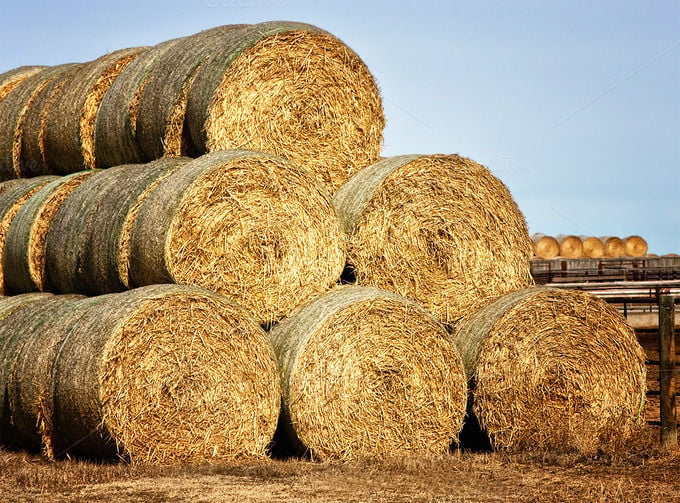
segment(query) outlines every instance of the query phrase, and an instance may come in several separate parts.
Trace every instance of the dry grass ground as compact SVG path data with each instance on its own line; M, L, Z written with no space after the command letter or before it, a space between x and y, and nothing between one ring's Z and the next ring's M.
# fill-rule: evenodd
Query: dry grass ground
M120 463L100 464L79 460L72 460L50 463L30 454L0 451L0 501L99 502L117 501L150 502L179 501L206 502L229 501L287 501L298 502L407 501L453 503L509 501L561 502L565 501L680 502L680 451L664 453L647 440L621 454L587 459L563 455L511 455L500 453L477 453L456 451L443 458L410 458L385 462L319 463L297 460L265 460L201 466L173 466L129 465Z

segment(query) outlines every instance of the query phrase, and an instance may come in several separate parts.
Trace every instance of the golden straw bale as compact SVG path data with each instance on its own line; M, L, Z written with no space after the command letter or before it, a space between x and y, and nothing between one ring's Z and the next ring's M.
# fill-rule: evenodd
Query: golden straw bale
M552 259L559 256L559 243L553 236L537 233L532 236L532 240L534 249L534 254L537 258L544 259Z
M581 236L580 238L582 242L583 248L583 253L585 257L592 258L599 258L604 257L605 252L604 245L601 239L597 237L589 236Z
M559 255L565 258L580 258L584 256L583 251L583 244L581 240L578 236L570 235L559 235L555 237L559 244Z
M624 242L621 238L612 236L606 236L600 238L604 244L605 252L605 257L618 258L626 255L626 247Z
M461 352L470 381L473 413L495 449L576 452L588 455L617 447L628 439L644 421L642 414L646 391L645 356L633 330L616 310L601 299L584 292L540 287L522 290L508 294L475 314L456 327L454 338Z
M632 257L642 257L646 255L648 250L648 245L646 241L642 237L635 235L624 238L625 251L625 255Z
M381 458L419 454L443 454L456 442L465 414L467 395L466 379L459 354L444 327L419 305L395 294L372 288L351 286L339 287L305 304L271 330L270 335L277 356L283 394L282 411L277 437L287 442L297 451L307 451L316 459Z
M205 155L188 163L162 182L140 207L130 238L130 283L135 286L169 282L191 284L227 294L246 307L262 324L275 321L288 314L299 304L327 290L339 280L345 261L345 239L328 194L309 172L279 157L253 151L224 151Z
M409 155L385 159L361 171L338 191L333 201L345 230L349 236L349 262L355 272L358 284L386 289L417 300L444 322L453 322L506 293L531 284L530 265L532 244L524 217L504 184L478 163L457 155Z

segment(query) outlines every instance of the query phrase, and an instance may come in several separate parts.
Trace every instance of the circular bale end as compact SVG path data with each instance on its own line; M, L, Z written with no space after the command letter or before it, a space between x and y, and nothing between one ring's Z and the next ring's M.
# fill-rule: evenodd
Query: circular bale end
M542 288L530 288L509 294L483 309L458 326L453 338L460 349L470 381L472 397L472 411L494 448L512 451L542 451L575 452L586 455L617 448L630 437L644 421L642 414L646 390L645 355L632 329L618 312L602 300L585 292Z
M552 259L559 256L559 243L554 237L542 234L536 234L532 236L532 240L534 248L534 255L540 259Z
M604 245L601 239L591 236L582 236L581 238L583 246L583 253L585 257L592 258L600 258L604 257L605 253Z
M580 258L584 256L583 251L583 244L581 240L578 236L570 235L561 235L556 238L559 244L559 256L566 258Z
M358 284L389 290L417 300L444 322L453 322L506 293L531 284L530 261L533 251L525 219L505 185L480 164L457 155L415 155L389 158L361 171L339 190L334 199L336 210L349 236L349 261L355 271Z
M618 258L626 255L626 249L625 242L621 238L617 237L603 237L600 239L604 242L605 256L612 258Z
M390 293L371 288L348 286L338 288L303 306L272 329L270 336L277 354L282 382L283 404L279 434L299 450L311 453L312 457L320 459L378 458L418 454L443 454L456 442L465 415L467 388L461 359L447 332L430 314L413 302Z
M136 286L169 282L194 285L227 294L248 309L261 323L270 323L288 314L299 304L325 291L339 280L345 261L345 239L328 195L307 171L281 158L262 153L242 151L226 151L206 155L188 163L160 183L139 209L131 237L130 254L130 283Z
M280 393L274 353L265 333L247 312L225 297L202 289L163 284L101 297L99 302L85 304L86 313L76 320L62 346L56 361L54 434L60 445L73 445L73 452L94 456L118 454L134 462L167 463L193 463L218 462L240 457L264 457L275 431L280 404Z
M385 122L379 90L373 77L364 63L350 48L328 33L303 30L294 30L265 36L245 50L232 61L213 95L204 126L208 151L241 148L265 151L287 158L306 167L316 175L332 194L359 169L378 160Z
M625 255L632 257L642 257L646 255L648 250L648 245L646 241L642 237L635 235L627 237L623 240L625 247Z

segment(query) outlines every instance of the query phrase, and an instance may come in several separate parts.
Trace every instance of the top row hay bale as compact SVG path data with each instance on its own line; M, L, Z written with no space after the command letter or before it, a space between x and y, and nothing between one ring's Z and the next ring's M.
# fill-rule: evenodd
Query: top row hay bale
M22 66L0 74L0 102L17 86L24 80L45 68L44 66Z
M557 257L559 254L559 243L554 237L539 233L532 236L533 247L535 256L542 259L551 259Z
M646 394L645 355L632 329L618 312L601 299L584 292L534 287L507 294L456 326L454 338L463 358L472 394L472 411L494 447L507 450L570 451L591 455L601 450L615 449L628 439L644 421L641 415Z
M480 164L457 155L408 155L385 159L359 172L335 194L334 204L349 239L348 257L358 284L385 289L417 300L445 323L454 322L508 292L531 285L530 266L532 247L525 219L505 185Z
M308 451L317 459L369 458L419 454L444 454L457 439L465 414L467 398L466 380L460 356L444 327L419 305L395 294L368 287L341 286L305 304L273 328L270 335L278 360L283 396L282 411L277 438L297 451Z
M555 238L559 244L559 255L566 258L579 258L583 257L583 244L581 240L578 236L570 235L559 235Z

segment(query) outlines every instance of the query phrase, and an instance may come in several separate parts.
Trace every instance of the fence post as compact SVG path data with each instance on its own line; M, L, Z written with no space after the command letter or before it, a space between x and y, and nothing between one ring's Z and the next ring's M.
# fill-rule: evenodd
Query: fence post
M660 439L663 447L674 448L678 446L675 383L676 363L674 330L675 300L673 296L661 294L659 298L659 337L660 371L659 377L660 385L660 414L661 428Z

